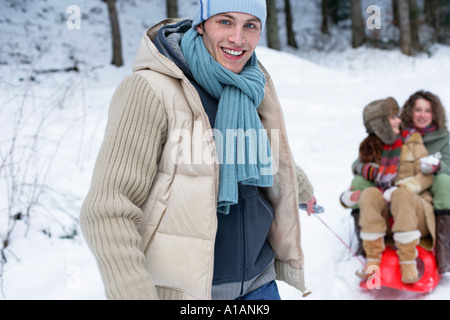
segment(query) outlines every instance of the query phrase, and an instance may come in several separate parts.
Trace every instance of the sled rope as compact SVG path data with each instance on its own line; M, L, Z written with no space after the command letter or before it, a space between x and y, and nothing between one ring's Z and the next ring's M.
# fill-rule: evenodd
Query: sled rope
M337 237L340 241L352 254L365 268L366 266L366 264L355 254L351 248L335 231L330 227L328 225L319 215L315 214L312 215L317 219L329 230Z

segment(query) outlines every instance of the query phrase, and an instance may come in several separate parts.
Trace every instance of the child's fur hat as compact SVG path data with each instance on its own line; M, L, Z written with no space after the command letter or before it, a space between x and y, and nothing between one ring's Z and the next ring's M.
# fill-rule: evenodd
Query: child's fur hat
M396 100L391 97L386 98L388 99L377 100L372 102L365 107L363 113L363 119L365 127L368 133L373 133L382 140L385 144L390 145L394 143L396 139L396 136L393 131L390 124L389 119L390 115L397 115L400 110L399 106Z

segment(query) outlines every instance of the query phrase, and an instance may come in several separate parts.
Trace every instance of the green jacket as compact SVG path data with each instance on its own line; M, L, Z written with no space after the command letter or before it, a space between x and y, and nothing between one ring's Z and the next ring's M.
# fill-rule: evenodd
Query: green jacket
M442 156L441 162L440 169L437 173L444 173L450 175L450 133L446 131L434 131L436 132L431 132L424 135L423 141L426 147L430 154L435 154L436 152L440 152Z

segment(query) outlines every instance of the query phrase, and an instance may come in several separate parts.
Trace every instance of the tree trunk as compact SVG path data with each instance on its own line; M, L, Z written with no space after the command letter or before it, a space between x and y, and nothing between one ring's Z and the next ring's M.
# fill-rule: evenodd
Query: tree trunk
M438 21L437 23L439 31L438 34L438 42L439 42L446 45L450 45L450 0L440 0L438 5Z
M437 42L439 38L441 29L440 26L440 1L438 0L429 0L425 1L425 9L424 7L425 15L425 20L428 25L434 29L433 40L433 42Z
M329 35L328 20L329 11L328 6L328 0L322 0L321 3L322 22L321 25L321 32L324 34Z
M166 0L167 12L167 18L177 18L178 16L178 1L176 0Z
M286 21L287 35L287 39L288 45L294 48L298 48L298 46L295 38L295 34L293 28L293 21L291 9L290 0L285 0L285 11Z
M281 47L279 39L279 34L278 36L279 30L277 20L277 13L275 0L266 0L267 2L267 24L266 28L268 44L268 47L277 50L281 50Z
M398 27L399 25L399 21L398 23L399 18L398 13L398 0L393 0L392 3L393 21L393 25Z
M361 4L361 0L350 0L351 17L352 25L352 44L353 48L361 47L366 41L364 21L363 21Z
M123 64L122 52L121 43L121 37L120 33L119 22L116 7L115 0L106 0L107 5L109 14L111 27L112 37L112 43L113 51L112 64L118 66L122 66Z
M328 16L334 24L338 24L341 19L340 8L345 5L343 4L348 1L340 0L328 0L327 2L328 12Z
M400 38L400 46L401 52L407 55L412 55L412 45L411 28L410 19L409 0L398 0L398 14L399 18Z
M416 52L420 50L419 30L420 24L420 19L421 13L416 0L409 0L410 2L410 17L411 31L412 47Z

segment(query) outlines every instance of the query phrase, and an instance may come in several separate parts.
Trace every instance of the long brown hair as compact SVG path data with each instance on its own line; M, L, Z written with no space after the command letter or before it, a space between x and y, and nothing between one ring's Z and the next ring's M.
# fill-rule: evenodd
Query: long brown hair
M444 108L439 97L433 93L421 90L411 95L402 108L400 116L404 126L411 126L413 122L413 113L415 102L419 99L424 99L430 102L432 107L433 117L433 122L438 126L438 130L443 130L448 131L446 123L447 122L446 113Z
M380 161L383 148L384 144L375 134L369 134L368 137L363 140L360 145L359 152L359 158L361 162L370 162L379 163Z

